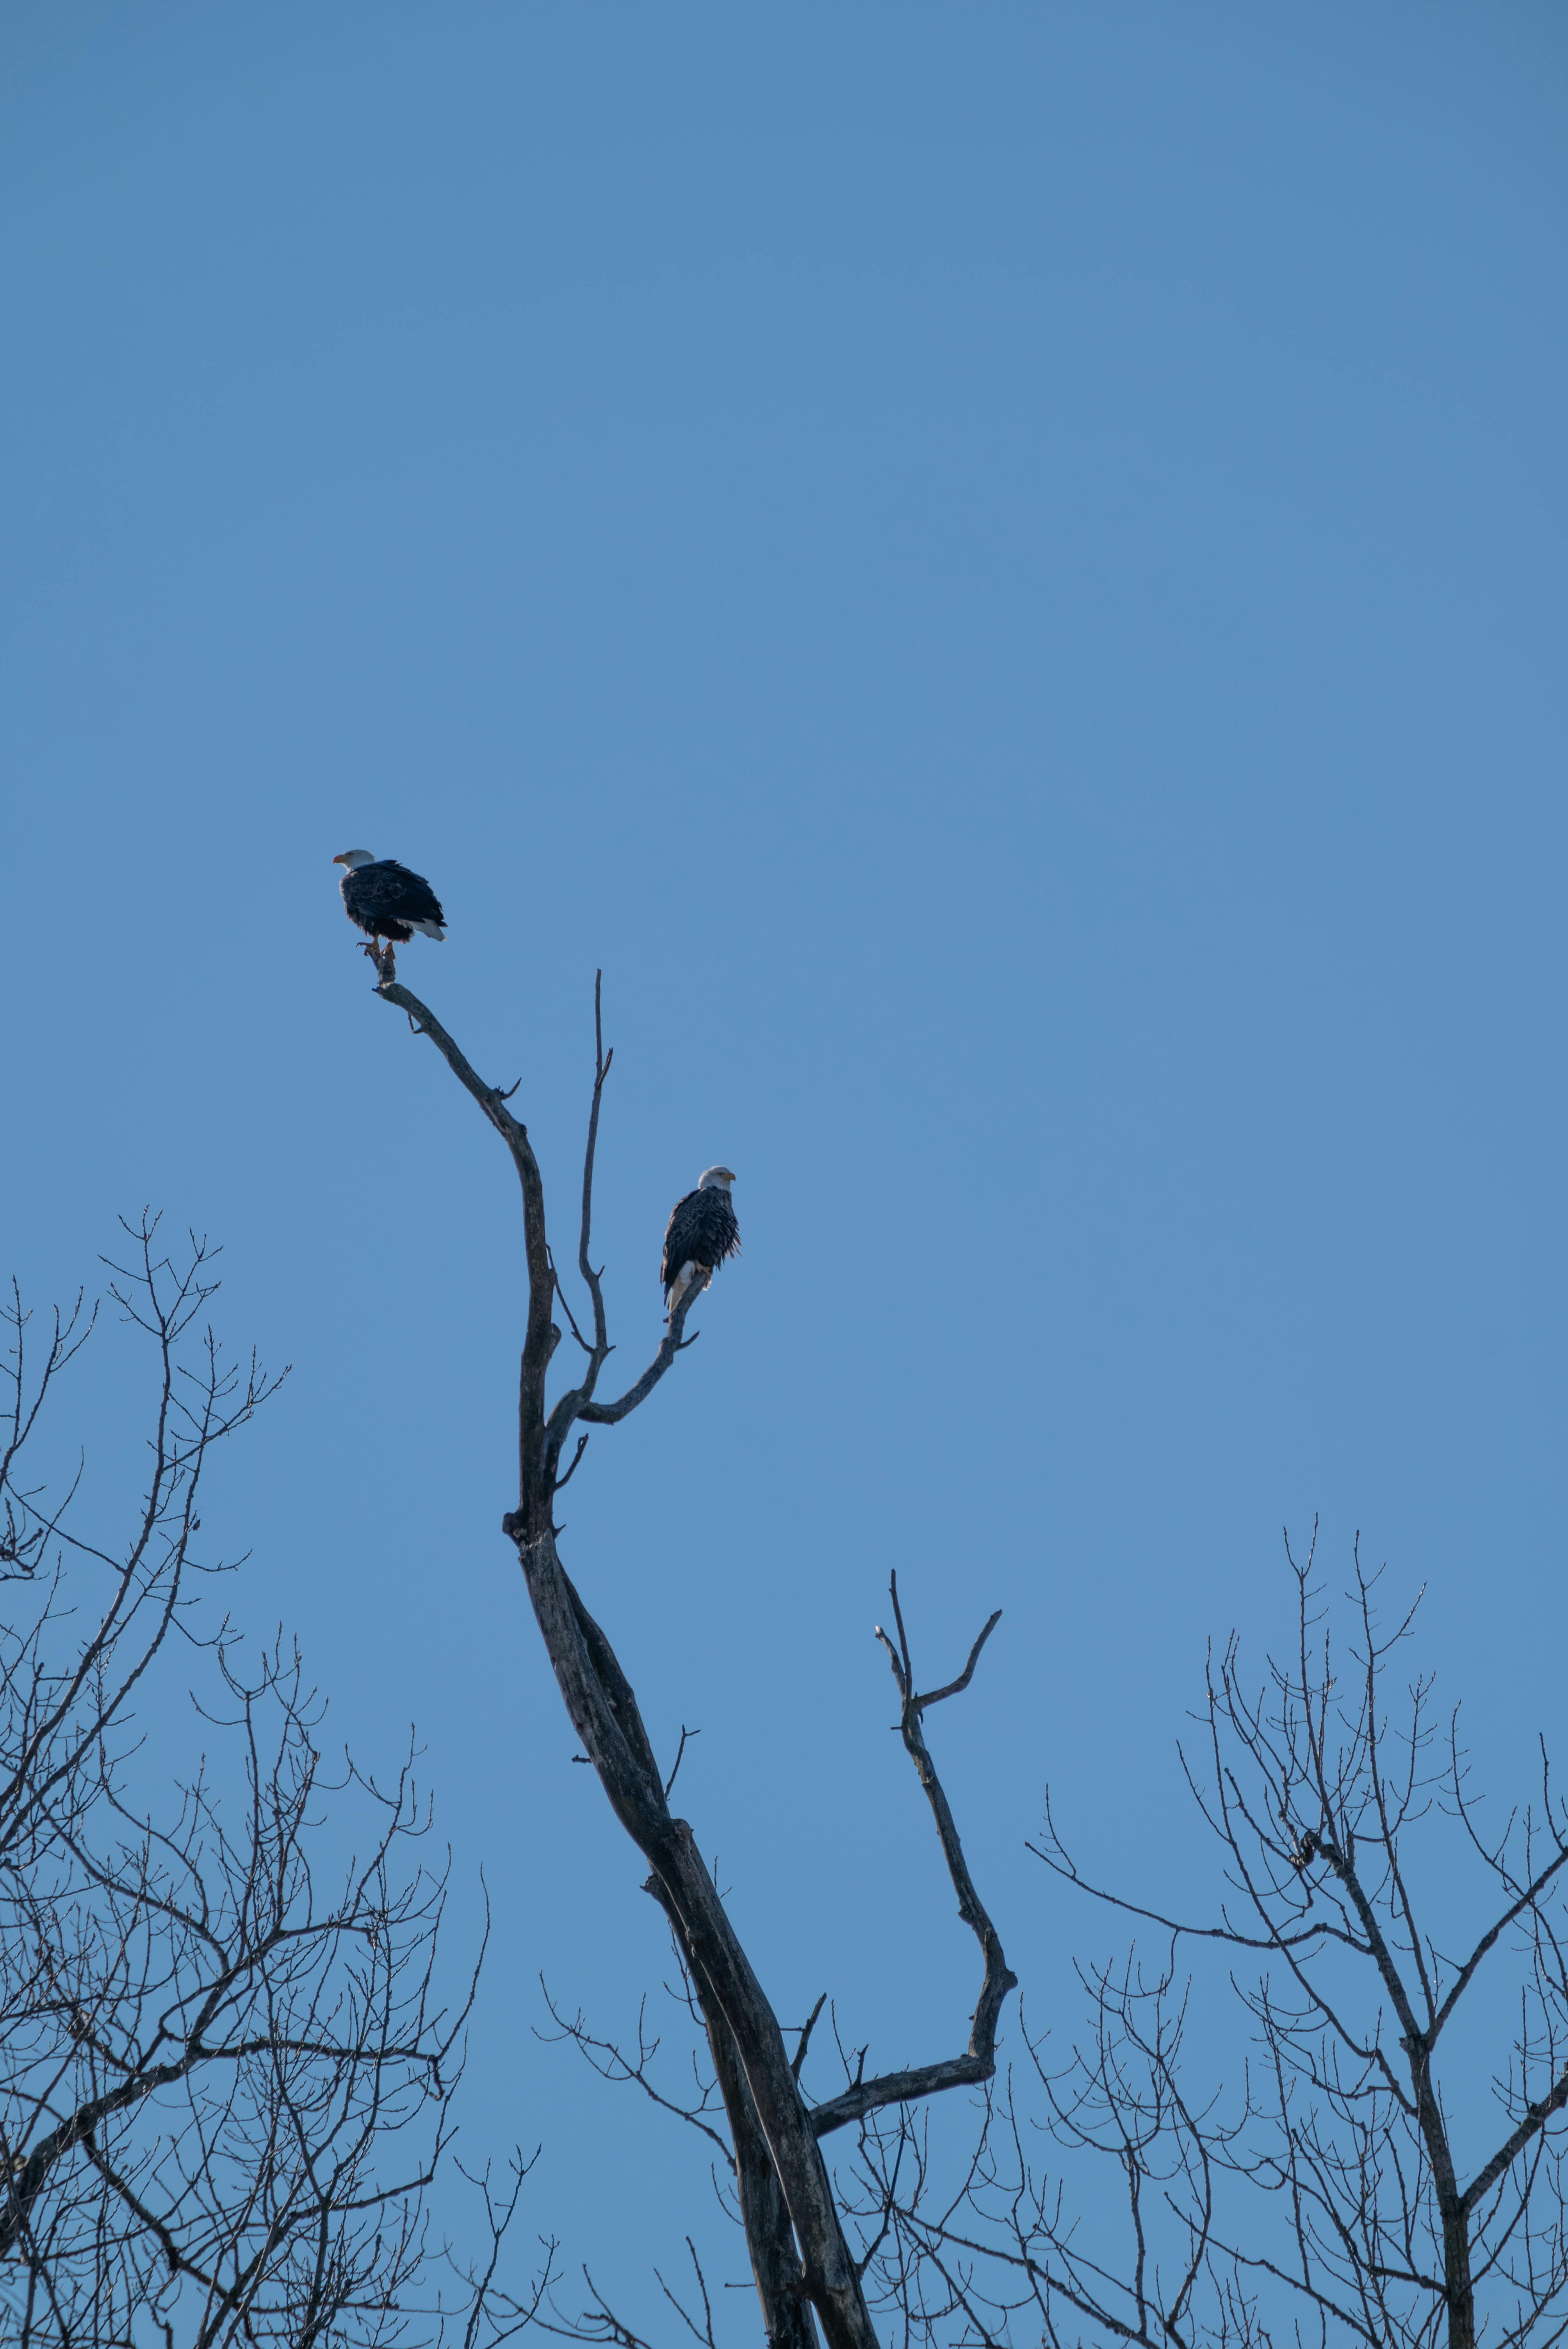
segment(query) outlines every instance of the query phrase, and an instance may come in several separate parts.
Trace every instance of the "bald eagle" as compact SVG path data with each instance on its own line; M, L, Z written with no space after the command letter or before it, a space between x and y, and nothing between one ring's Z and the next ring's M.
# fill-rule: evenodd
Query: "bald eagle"
M672 1312L695 1280L709 1278L725 1259L739 1251L738 1226L730 1198L730 1186L737 1177L729 1168L720 1165L708 1168L701 1175L696 1188L678 1200L671 1215L665 1237L661 1276L668 1307Z
M377 860L368 851L354 850L338 855L332 861L346 867L340 885L346 915L371 940L366 948L385 978L390 976L391 945L409 943L416 931L438 942L445 940L443 910L427 881L393 859ZM385 956L376 942L388 941Z

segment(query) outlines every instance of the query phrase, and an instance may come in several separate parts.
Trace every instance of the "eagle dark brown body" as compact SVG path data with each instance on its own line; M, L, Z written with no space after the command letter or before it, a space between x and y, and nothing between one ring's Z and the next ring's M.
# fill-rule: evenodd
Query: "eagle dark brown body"
M739 1228L728 1192L735 1174L725 1166L706 1169L697 1187L678 1201L670 1216L665 1239L661 1275L667 1304L676 1305L692 1279L710 1277L727 1257L739 1252Z
M364 852L351 852L336 861L348 864L340 885L346 915L370 939L384 939L398 945L408 943L416 932L438 939L444 938L444 913L428 881L393 859L365 860Z

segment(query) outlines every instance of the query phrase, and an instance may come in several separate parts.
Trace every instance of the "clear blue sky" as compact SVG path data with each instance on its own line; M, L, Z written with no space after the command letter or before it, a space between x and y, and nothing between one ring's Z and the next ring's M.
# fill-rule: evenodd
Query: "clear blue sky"
M702 1342L632 1426L597 1438L569 1496L564 1549L666 1745L697 1724L682 1791L787 2022L825 1988L884 2063L954 2048L977 1974L944 1886L870 1630L896 1564L934 1674L1003 1606L981 1692L936 1737L975 1865L1038 2017L1068 2023L1066 1952L1104 1939L1022 1852L1049 1777L1076 1840L1159 1892L1209 1881L1169 1766L1210 1634L1284 1630L1281 1524L1429 1587L1425 1644L1507 1789L1536 1725L1561 1727L1565 1472L1563 1036L1568 38L1552 5L21 5L4 25L3 377L7 1259L44 1295L73 1284L144 1199L226 1241L225 1329L296 1369L209 1512L227 1549L253 1547L236 1611L297 1627L357 1749L389 1758L415 1719L462 1883L485 1863L499 1921L468 2142L545 2141L528 2230L558 2230L646 2316L640 2279L700 2213L704 2168L674 2133L532 2041L538 1970L609 2029L667 1966L655 1914L563 1723L504 1543L521 1252L508 1163L431 1053L371 997L328 860L362 844L431 876L451 935L403 958L484 1071L520 1092L560 1214L574 1189L599 963L616 1059L603 1131L600 1231L624 1363L657 1340L657 1246L669 1203L715 1158L734 1165L746 1250L701 1311ZM125 1464L112 1338L90 1385L94 1459Z

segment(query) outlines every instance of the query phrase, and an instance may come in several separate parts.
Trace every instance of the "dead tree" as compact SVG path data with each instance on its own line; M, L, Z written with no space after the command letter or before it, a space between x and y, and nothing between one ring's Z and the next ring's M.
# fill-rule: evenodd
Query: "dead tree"
M1415 1610L1380 1627L1371 1578L1356 1564L1347 1653L1333 1646L1307 1561L1296 1567L1294 1652L1250 1688L1233 1641L1211 1661L1201 1757L1183 1757L1191 1790L1221 1853L1226 1891L1207 1919L1175 1917L1085 1879L1049 1822L1037 1852L1063 1881L1157 1929L1161 1957L1082 1970L1094 2020L1088 2037L1059 2072L1028 2041L1026 2071L995 2096L962 2189L938 2197L908 2131L870 2135L861 2161L863 2205L883 2214L881 2285L923 2339L1002 2340L1026 2319L1045 2343L1136 2344L1140 2349L1332 2339L1383 2349L1461 2349L1555 2342L1568 2325L1568 1958L1562 1893L1568 1885L1568 1812L1542 1756L1537 1800L1487 1829L1452 1716L1438 1719L1426 1677L1397 1693L1387 1683ZM1223 2101L1196 2092L1185 2051L1189 1988L1177 1972L1178 1948L1221 1952L1242 2013L1244 2061L1231 2064ZM1088 2156L1115 2178L1119 2195L1067 2198L1062 2177Z
M483 1081L432 1011L382 968L377 993L435 1046L508 1150L520 1180L528 1288L519 1389L518 1499L501 1523L516 1549L533 1609L569 1717L617 1817L652 1870L645 1888L664 1909L702 2018L731 2147L735 2185L767 2335L782 2349L811 2349L814 2313L830 2349L874 2349L876 2338L862 2282L863 2257L852 2252L821 2148L823 2136L871 2114L992 2077L998 2010L1015 1980L965 1865L956 1830L923 1740L924 1710L966 1685L991 1623L981 1635L959 1681L923 1696L916 1691L901 1621L892 1660L900 1692L904 1741L930 1800L961 1911L983 1951L985 1978L963 2053L913 2071L853 2081L842 2095L813 2109L807 2102L779 2023L686 1820L676 1816L633 1691L608 1639L567 1575L556 1547L555 1496L579 1464L592 1429L617 1424L645 1401L688 1342L684 1328L705 1282L694 1282L675 1308L652 1361L621 1395L603 1401L598 1385L611 1350L602 1282L591 1252L594 1162L608 1068L595 984L595 1060L576 1227L576 1268L584 1296L581 1326L561 1281L548 1226L543 1180L526 1127L506 1105L512 1095ZM582 1356L575 1373L552 1399L546 1384L561 1335L556 1300ZM625 2337L605 2311L603 2338Z
M202 1242L176 1266L144 1218L110 1292L153 1352L149 1481L120 1545L79 1529L79 1470L57 1495L26 1467L62 1374L93 1327L91 1313L56 1318L35 1355L32 1321L15 1291L9 1314L8 1407L0 1422L0 1572L8 1600L0 1644L0 2337L32 2349L129 2343L381 2344L455 2337L483 2349L517 2331L532 2306L497 2296L492 2253L517 2199L521 2164L500 2189L480 2180L486 2253L471 2276L454 2270L428 2232L424 2197L448 2140L474 1968L446 1995L436 1965L445 1875L419 1857L429 1821L407 1765L386 1785L322 1760L322 1713L294 1649L280 1640L251 1662L228 1621L210 1624L193 1594L219 1568L201 1543L202 1476L215 1447L248 1423L272 1389L255 1365L230 1367L201 1324L215 1285ZM201 1686L203 1756L170 1796L137 1764L147 1697L179 1658ZM330 1802L340 1859L323 1868L320 1819ZM346 1806L359 1812L357 1857L342 1845Z

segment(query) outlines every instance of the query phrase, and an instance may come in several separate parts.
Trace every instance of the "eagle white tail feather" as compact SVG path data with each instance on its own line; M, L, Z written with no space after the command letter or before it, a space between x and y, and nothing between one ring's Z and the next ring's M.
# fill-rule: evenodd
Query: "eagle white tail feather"
M669 1309L672 1313L679 1305L688 1287L698 1278L699 1268L694 1260L688 1259L683 1266L672 1287Z
M444 928L430 920L418 920L410 922L409 926L414 930L437 942L445 942L446 935Z

